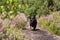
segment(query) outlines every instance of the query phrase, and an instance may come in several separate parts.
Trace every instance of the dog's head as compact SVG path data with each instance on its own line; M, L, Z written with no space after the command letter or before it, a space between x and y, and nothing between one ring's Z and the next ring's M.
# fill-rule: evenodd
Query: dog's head
M37 18L35 16L31 16L30 19L30 21L33 21Z

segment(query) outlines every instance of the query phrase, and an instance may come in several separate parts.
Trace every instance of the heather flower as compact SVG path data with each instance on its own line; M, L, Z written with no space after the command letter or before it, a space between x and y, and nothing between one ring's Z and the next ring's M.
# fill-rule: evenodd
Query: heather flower
M0 30L0 32L3 32L3 30Z
M13 20L10 25L11 26L15 27L16 24Z

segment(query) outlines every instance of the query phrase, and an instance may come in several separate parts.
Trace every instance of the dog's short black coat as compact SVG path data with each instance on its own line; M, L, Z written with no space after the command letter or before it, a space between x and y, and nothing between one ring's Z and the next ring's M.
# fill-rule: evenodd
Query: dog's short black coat
M34 31L36 29L37 21L35 16L33 15L34 16L30 16L30 27L34 27L33 28Z

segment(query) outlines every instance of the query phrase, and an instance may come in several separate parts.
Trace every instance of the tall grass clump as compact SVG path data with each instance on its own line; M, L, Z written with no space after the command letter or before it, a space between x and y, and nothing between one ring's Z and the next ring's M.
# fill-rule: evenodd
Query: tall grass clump
M19 29L18 25L16 28L16 25L14 26L11 20L6 19L4 20L0 19L1 20L0 23L0 40L24 40L25 36L21 31L21 27L19 30L18 27ZM22 28L22 25L21 26Z
M47 29L48 30L52 33L58 35L60 35L60 13L58 12L52 12L54 13L50 14L51 16L49 18L49 15L45 17L40 18L39 23L39 25L43 28Z

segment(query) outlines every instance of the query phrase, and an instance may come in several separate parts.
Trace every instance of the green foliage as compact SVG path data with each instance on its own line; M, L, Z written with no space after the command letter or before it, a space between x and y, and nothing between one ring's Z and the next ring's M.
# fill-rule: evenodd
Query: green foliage
M6 12L6 17L11 18L12 14L13 15L15 16L17 13L18 9L17 5L18 7L19 1L20 0L1 0L0 3L0 11L1 15L5 10ZM13 11L13 13L10 12Z
M37 15L38 13L39 16L48 14L48 0L42 0L44 1L40 0L36 1L38 0L31 1L33 0L29 0L27 5L30 7L26 8L25 13L25 14L29 16L30 15Z
M54 6L56 10L59 9L60 9L60 0L53 0L54 2Z
M27 16L33 15L37 15L34 13L36 8L33 6L29 8L28 8L24 11Z
M41 15L45 15L48 14L48 0L42 0L44 1L40 0L36 2L36 7L38 7L37 12L37 14L41 16ZM38 2L38 3L37 4L37 2Z
M18 11L25 13L27 16L30 16L30 15L37 15L38 14L40 17L41 15L46 15L49 14L49 11L53 10L53 11L56 11L57 9L60 9L60 0L38 0L38 1L37 0L0 0L0 14L1 14L6 11L6 17L3 18L9 18L12 19L13 18L13 16L16 16ZM49 5L49 1L51 5ZM12 13L11 13L12 10ZM49 6L48 6L49 5Z

